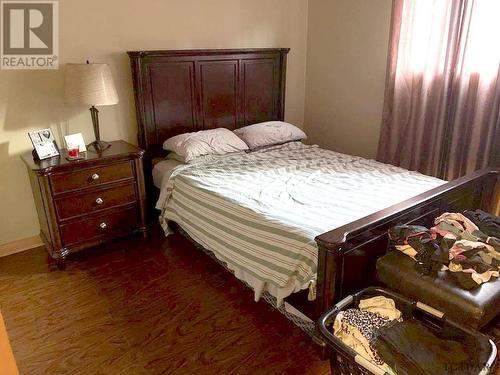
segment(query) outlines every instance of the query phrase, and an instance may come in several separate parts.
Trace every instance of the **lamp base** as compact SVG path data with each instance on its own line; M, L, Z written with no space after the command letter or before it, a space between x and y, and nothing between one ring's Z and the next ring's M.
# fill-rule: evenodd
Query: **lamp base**
M110 143L103 141L97 141L97 140L87 145L87 147L88 151L96 153L100 153L112 146L111 145Z

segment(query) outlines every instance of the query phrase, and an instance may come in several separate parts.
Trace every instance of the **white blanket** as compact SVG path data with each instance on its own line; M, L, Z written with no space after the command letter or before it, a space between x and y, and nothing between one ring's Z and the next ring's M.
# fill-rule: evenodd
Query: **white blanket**
M164 184L157 207L162 209L160 221L167 232L169 220L177 222L192 238L211 251L231 269L235 270L236 276L250 283L256 291L256 298L264 290L268 290L280 300L293 292L307 288L315 280L317 268L317 248L314 239L317 235L344 225L445 183L438 179L359 157L342 154L295 142L249 153L239 153L221 157L207 158L193 164L179 166Z

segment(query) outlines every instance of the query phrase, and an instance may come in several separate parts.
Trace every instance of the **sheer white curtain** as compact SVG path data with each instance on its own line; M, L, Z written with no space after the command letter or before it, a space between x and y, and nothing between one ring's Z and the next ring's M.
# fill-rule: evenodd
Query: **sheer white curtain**
M500 0L394 0L383 121L378 156L380 160L433 175L451 179L487 165L490 161L494 148L499 146L495 140L495 131L499 124L500 92L499 70L500 66Z

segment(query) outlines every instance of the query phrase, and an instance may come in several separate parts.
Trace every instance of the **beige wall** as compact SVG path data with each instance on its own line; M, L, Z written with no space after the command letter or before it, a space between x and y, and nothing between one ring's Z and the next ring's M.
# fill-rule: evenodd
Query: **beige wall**
M391 0L309 0L306 89L305 120L305 127L311 141L320 145L337 151L371 158L376 155L382 111L391 10Z
M307 23L307 0L73 0L60 0L60 62L82 62L88 59L94 62L105 62L110 64L119 92L120 102L117 106L100 108L102 138L107 140L122 139L134 142L136 135L136 123L129 64L125 51L141 49L238 48L249 47L290 47L287 81L286 119L302 126L304 113L305 71ZM20 153L32 149L26 133L31 130L51 127L59 136L64 133L83 132L87 142L93 139L89 113L85 108L76 110L64 108L62 101L63 78L62 71L0 71L0 183L0 244L38 234L38 223L28 179L23 165L19 158Z

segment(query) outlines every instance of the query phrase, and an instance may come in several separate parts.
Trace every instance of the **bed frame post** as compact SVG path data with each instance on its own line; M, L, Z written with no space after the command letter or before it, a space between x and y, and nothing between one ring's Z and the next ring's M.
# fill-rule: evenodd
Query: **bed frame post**
M318 319L320 315L333 306L336 294L340 294L341 291L343 258L342 250L340 245L332 247L327 247L325 243L318 242L318 261L317 284L317 290L315 314L315 319Z

